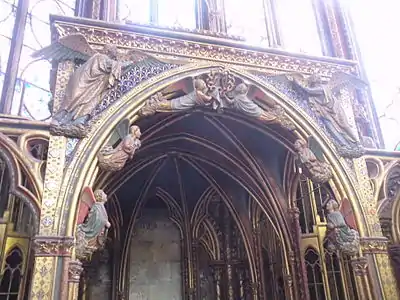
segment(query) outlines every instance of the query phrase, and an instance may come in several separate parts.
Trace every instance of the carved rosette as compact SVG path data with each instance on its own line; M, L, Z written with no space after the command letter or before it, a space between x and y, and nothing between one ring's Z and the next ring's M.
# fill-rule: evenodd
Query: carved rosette
M360 241L361 249L364 254L385 254L387 253L388 245L388 239L385 237L364 237L360 239Z
M355 275L358 276L363 276L367 275L368 262L366 257L359 257L351 260L351 264Z
M83 269L82 263L79 261L71 261L69 262L68 273L68 281L70 282L79 283L80 279Z
M34 239L35 256L71 256L71 251L74 245L74 237L52 236L39 236Z

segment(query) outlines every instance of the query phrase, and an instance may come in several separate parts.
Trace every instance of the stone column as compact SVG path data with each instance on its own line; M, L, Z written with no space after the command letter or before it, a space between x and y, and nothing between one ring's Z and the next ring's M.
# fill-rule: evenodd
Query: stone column
M393 268L390 262L388 250L388 240L386 237L365 237L360 239L361 251L368 260L368 266L372 266L370 272L371 280L369 289L374 296L372 299L382 299L383 297L386 299L398 299L398 292ZM378 289L374 287L379 287Z
M356 285L357 290L359 299L375 299L372 294L368 280L368 274L367 270L368 264L368 259L365 257L360 257L356 258L352 258L351 263L355 277Z
M393 270L396 280L398 289L400 289L400 245L398 244L393 244L388 246L388 252Z
M298 299L309 299L309 296L307 282L307 275L305 263L303 254L300 249L301 235L301 230L299 218L300 212L297 207L293 207L288 210L290 216L291 224L291 230L294 249L290 256L294 257L290 261L293 266L292 269L293 275L291 279L292 283L290 286L290 289L294 295L298 294ZM293 284L293 280L297 283L297 287L298 291L294 294L293 291L294 286ZM288 289L289 286L285 285ZM290 299L295 299L294 297Z
M68 274L66 268L58 268L61 262L64 267L69 260L74 243L74 237L54 236L38 236L34 238L35 256L35 270L32 281L31 300L51 300L55 299L64 300L68 300ZM48 292L54 290L54 278L59 278L59 291L56 296Z
M68 290L69 288L68 300L77 300L78 298L79 286L81 276L83 269L82 263L78 260L70 260L68 266Z

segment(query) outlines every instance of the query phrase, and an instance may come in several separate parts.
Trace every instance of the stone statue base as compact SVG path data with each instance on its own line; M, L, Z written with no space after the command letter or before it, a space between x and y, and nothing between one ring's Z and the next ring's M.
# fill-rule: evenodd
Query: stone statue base
M89 127L81 124L77 125L67 124L52 123L49 130L51 134L55 135L56 136L63 136L71 138L77 138L81 139L87 136L89 129Z
M356 144L352 145L338 145L337 147L337 151L339 155L345 158L351 158L349 159L358 158L364 155L366 150L365 149L361 144Z

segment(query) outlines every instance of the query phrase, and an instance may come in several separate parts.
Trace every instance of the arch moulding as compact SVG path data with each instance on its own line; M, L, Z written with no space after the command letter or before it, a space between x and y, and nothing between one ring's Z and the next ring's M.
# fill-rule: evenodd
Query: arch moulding
M360 204L362 200L356 184L349 173L348 168L335 151L333 146L321 132L316 122L312 119L289 98L280 92L270 84L264 82L252 75L238 69L219 64L197 63L183 66L163 73L143 82L135 87L117 102L113 104L98 117L94 120L90 131L87 137L79 142L75 149L74 156L65 171L58 199L59 219L55 220L53 229L60 235L73 235L76 211L82 186L93 184L97 171L96 165L97 161L96 154L107 141L116 125L123 119L129 119L132 124L138 119L138 112L148 98L155 93L176 82L187 77L194 77L218 68L229 68L234 75L257 87L270 98L283 107L296 128L295 133L298 137L306 138L313 135L323 150L328 162L332 165L334 172L333 183L343 188L345 194L340 196L349 198L355 214L358 227L362 236L368 235L369 230L363 210ZM67 140L62 137L51 137L55 139L63 139L64 146Z

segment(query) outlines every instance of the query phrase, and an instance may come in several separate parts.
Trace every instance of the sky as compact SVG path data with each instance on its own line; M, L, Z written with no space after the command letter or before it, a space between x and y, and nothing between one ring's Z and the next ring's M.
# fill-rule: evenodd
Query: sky
M367 1L363 0L343 0L344 5L348 5L353 20L355 32L360 49L363 63L371 88L373 98L380 124L385 144L385 149L389 150L393 150L400 140L400 49L400 37L399 33L400 23L400 19L398 13L400 10L400 1L396 0Z

